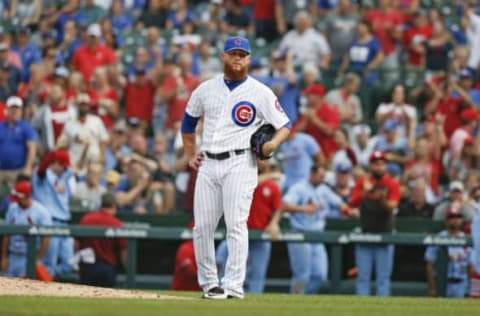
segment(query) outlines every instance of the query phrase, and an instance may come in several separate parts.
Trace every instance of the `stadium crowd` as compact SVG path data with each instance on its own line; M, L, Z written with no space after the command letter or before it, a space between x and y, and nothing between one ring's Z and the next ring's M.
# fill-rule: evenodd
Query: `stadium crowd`
M326 175L320 178L342 202L328 209L327 219L355 217L359 215L352 202L355 181L370 172L371 162L379 159L386 162L386 173L399 182L399 203L394 216L444 220L458 211L467 223L476 215L480 198L480 134L477 129L480 118L480 18L478 1L404 0L297 0L196 0L0 0L0 182L1 210L4 215L12 202L8 197L12 191L19 197L30 195L49 210L53 225L67 225L74 210L92 211L102 208L102 196L108 192L113 194L117 212L170 214L176 212L192 213L195 172L189 169L183 150L179 127L190 94L202 81L223 71L219 54L226 36L236 34L249 38L253 46L250 74L273 90L294 126L290 137L271 161L271 173L285 195L294 184L310 178L312 166L320 164ZM55 250L47 252L47 267L52 275L71 271L71 265L57 265L59 256L66 263L73 255L73 240L50 238Z

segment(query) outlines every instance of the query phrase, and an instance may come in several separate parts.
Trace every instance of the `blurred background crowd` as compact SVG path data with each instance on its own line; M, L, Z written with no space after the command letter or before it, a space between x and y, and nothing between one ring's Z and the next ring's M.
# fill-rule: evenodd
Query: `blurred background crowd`
M191 212L194 178L187 166L178 129L189 96L198 84L224 70L219 56L224 40L228 35L237 34L250 38L253 48L250 75L272 88L295 127L293 134L274 159L272 168L284 174L281 180L283 191L299 180L308 178L310 166L317 161L328 168L326 180L347 203L355 179L365 173L371 153L376 149L386 153L388 174L401 181L402 200L397 216L414 216L444 220L445 209L452 205L460 209L467 220L472 218L480 194L478 128L480 97L479 73L480 49L480 16L475 14L479 1L391 0L258 1L250 0L173 1L165 0L2 0L0 4L0 153L1 195L8 195L19 174L30 177L39 163L51 152L60 149L68 151L75 182L71 204L73 210L99 209L101 195L108 191L114 193L120 212L153 213ZM2 210L6 209L9 200L4 200Z

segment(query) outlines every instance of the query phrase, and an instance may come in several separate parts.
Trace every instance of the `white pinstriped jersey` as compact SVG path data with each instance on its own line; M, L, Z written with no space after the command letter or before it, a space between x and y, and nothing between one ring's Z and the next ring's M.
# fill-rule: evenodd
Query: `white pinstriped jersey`
M204 129L202 139L201 151L207 151L213 153L217 153L239 149L246 149L250 147L250 137L261 124L270 123L277 129L286 125L289 121L273 92L266 86L250 76L242 83L231 91L224 82L222 74L204 82L194 90L187 105L186 112L192 117L204 117Z

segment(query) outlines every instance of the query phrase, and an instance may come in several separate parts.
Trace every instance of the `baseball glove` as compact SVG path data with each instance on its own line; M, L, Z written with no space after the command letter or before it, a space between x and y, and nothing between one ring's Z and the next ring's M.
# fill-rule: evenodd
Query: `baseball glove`
M251 148L258 158L262 160L266 160L272 157L270 156L265 156L262 150L263 145L267 142L271 140L275 132L275 128L270 124L264 124L257 129L252 135L250 141Z

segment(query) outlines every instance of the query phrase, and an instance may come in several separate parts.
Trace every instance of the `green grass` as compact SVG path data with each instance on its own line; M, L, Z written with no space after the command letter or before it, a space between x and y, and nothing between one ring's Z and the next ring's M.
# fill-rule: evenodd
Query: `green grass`
M93 299L71 298L29 297L0 296L0 316L35 315L62 315L89 316L104 315L113 316L174 315L197 316L205 315L220 316L244 316L255 315L278 316L286 315L303 316L315 315L322 316L338 316L347 315L360 316L364 315L373 316L429 316L444 316L448 315L457 316L465 315L472 316L480 314L480 301L468 299L459 300L449 299L413 298L378 298L374 297L364 298L352 296L301 296L282 294L256 295L249 295L243 300L235 300L215 301L198 299L199 293L161 293L168 294L193 297L193 300L147 300L125 299Z

